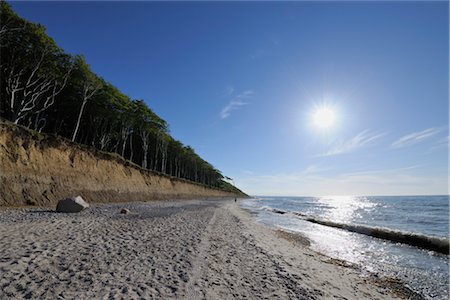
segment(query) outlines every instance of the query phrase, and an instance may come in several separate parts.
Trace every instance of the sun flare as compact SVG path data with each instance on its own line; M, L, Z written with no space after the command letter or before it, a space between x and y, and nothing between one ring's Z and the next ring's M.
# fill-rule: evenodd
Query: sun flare
M329 129L333 127L335 125L336 121L336 114L334 110L331 107L327 106L320 106L322 107L318 107L313 111L312 118L313 126L319 129Z

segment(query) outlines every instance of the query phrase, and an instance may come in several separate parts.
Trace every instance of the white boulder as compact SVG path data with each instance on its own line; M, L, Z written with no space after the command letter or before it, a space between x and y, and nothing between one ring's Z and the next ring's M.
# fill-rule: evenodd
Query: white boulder
M77 196L75 197L67 198L59 201L57 205L56 210L57 212L72 213L79 212L89 207L89 205L81 196Z

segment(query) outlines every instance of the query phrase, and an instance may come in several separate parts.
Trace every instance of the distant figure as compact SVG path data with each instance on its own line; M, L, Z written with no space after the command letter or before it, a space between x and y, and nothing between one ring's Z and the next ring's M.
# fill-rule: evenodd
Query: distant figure
M237 202L237 199L235 197L234 201Z

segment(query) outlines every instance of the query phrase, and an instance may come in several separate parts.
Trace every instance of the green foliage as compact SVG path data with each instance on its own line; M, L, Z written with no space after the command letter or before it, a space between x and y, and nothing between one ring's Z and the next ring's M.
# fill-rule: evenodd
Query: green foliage
M240 196L247 197L247 194L246 194L236 187L228 182L224 181L222 181L219 187L221 189L228 192L233 193Z
M76 142L95 147L101 150L120 154L125 158L145 168L215 187L234 193L244 195L241 191L225 181L221 172L204 160L190 147L184 145L170 136L167 122L158 116L142 99L136 100L131 99L110 83L106 81L93 72L83 56L71 56L58 47L53 39L47 35L44 26L26 21L18 16L5 1L0 1L0 45L2 53L0 63L1 80L0 95L0 117L4 118L38 131L57 134L67 138L73 138Z

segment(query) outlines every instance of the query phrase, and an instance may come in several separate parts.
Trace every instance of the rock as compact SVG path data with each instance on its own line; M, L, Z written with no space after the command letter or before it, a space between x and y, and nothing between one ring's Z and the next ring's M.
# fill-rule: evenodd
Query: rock
M27 199L26 201L27 205L35 206L37 205L37 201L34 199Z
M80 196L75 196L77 197L67 198L59 201L57 205L56 210L57 212L72 213L79 212L89 207L89 204Z
M120 214L129 214L130 212L130 210L125 208L123 208L120 210Z

